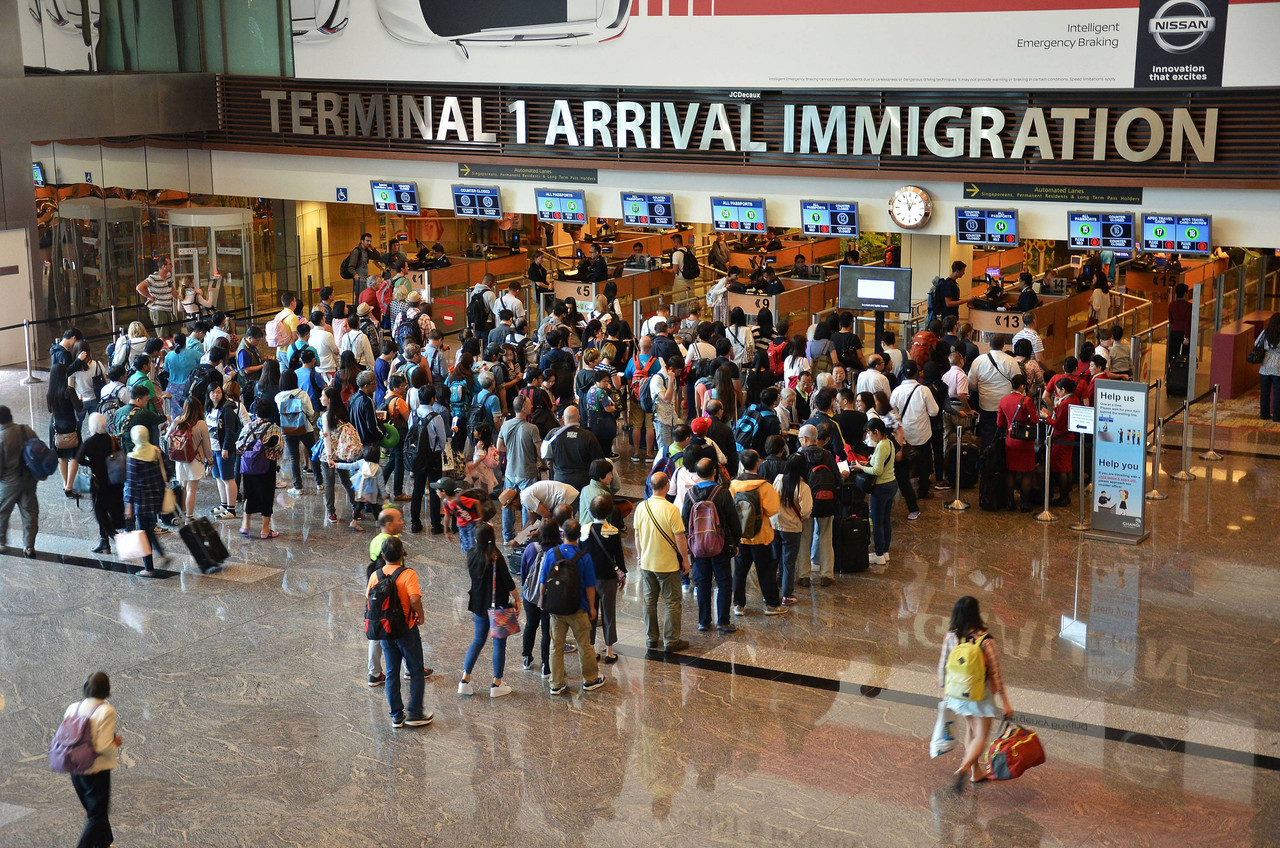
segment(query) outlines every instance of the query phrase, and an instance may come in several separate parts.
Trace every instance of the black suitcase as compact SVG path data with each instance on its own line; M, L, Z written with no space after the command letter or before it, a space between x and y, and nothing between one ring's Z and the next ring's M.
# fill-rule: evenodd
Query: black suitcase
M227 549L209 519L202 517L187 521L178 531L180 537L188 549L201 572L207 573L221 567L228 557Z
M960 484L962 489L971 489L978 485L980 473L980 462L981 452L979 447L973 444L965 442L960 445L961 452L960 463ZM954 487L956 472L956 448L953 444L945 453L944 462L945 476L947 481Z
M871 534L869 518L869 510L866 504L859 504L851 514L834 518L833 526L834 572L846 574L865 571L869 565Z
M507 566L510 574L515 580L518 585L520 581L521 564L526 545L519 545L514 547L507 555Z
M1165 383L1165 392L1167 396L1182 397L1187 396L1189 365L1189 357L1180 353L1171 358L1166 368Z
M1007 499L1007 491L1005 485L1005 475L1006 471L1004 439L1002 434L997 436L990 446L982 453L979 484L979 507L986 511L998 511L1006 507Z

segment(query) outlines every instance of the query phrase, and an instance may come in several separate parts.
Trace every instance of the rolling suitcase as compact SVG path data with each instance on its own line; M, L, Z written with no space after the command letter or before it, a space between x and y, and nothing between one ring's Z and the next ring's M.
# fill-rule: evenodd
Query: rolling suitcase
M960 485L962 489L971 489L978 485L980 473L980 460L981 452L979 446L963 441L960 446ZM945 479L953 486L955 485L956 467L956 445L947 448L944 459Z
M997 511L1003 509L1007 502L1004 478L1006 471L1004 438L1002 432L982 454L979 485L979 507L985 511Z
M202 573L206 573L219 569L228 557L228 552L222 540L209 519L202 517L194 519L187 519L178 531L179 535ZM184 517L180 507L176 515Z
M1167 396L1178 397L1183 397L1187 395L1189 363L1189 359L1186 355L1180 354L1171 358L1167 365L1165 379L1165 392Z
M869 566L871 534L869 518L869 507L864 503L856 506L851 514L835 517L833 524L833 533L834 571L838 573L858 573L866 570Z

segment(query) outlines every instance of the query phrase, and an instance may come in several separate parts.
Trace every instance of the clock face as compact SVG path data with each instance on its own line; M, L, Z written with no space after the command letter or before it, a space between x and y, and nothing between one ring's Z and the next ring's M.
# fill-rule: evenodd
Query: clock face
M905 186L894 192L889 203L889 212L894 222L902 228L911 229L919 228L928 222L932 212L932 200L927 192L917 186Z

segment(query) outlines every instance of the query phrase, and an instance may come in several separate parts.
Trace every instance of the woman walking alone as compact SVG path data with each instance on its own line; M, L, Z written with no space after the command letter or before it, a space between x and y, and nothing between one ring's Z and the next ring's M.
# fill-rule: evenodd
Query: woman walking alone
M467 564L471 580L468 608L473 615L474 627L473 640L466 653L463 672L458 688L459 695L472 695L471 673L490 634L490 609L513 609L518 620L520 609L520 599L507 567L497 567L500 557L492 525L481 521L475 535L475 546L468 555ZM512 689L503 683L507 636L494 636L493 641L493 681L488 692L491 698L498 698L511 693Z
M118 750L124 741L117 731L117 713L107 701L111 694L109 677L101 671L92 674L86 679L82 690L84 699L70 705L64 713L64 721L75 716L88 718L91 743L97 756L86 772L70 775L71 782L86 813L86 822L77 844L78 848L109 848L115 841L109 819L111 783L111 771L118 767Z
M945 694L945 707L953 713L964 718L966 734L963 761L955 773L957 788L962 787L965 773L970 773L969 781L976 784L990 776L979 767L978 761L985 748L993 719L1002 714L995 704L996 695L1001 699L1004 717L1011 718L1013 713L1001 673L996 645L981 617L978 600L971 596L958 598L954 606L948 632L943 643L938 669L939 684ZM984 669L981 681L961 678L956 671L957 665L950 656L963 644L976 645L981 653ZM976 700L967 696L975 694L980 688L983 696Z

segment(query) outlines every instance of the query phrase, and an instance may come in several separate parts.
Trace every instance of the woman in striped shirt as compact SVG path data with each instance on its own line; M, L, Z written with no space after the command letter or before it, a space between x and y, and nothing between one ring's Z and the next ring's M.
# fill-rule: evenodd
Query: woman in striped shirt
M966 772L970 772L970 781L974 783L987 779L989 775L979 767L978 760L985 749L993 718L1002 714L995 704L995 696L999 694L1003 707L1003 716L1011 719L1013 712L1002 678L995 641L991 638L981 617L978 600L971 596L963 596L955 603L948 632L944 640L938 667L939 686L946 692L945 706L953 713L964 718L966 731L964 760L955 773L958 789ZM974 642L979 646L985 667L984 695L978 701L947 690L947 667L952 651L965 642Z

